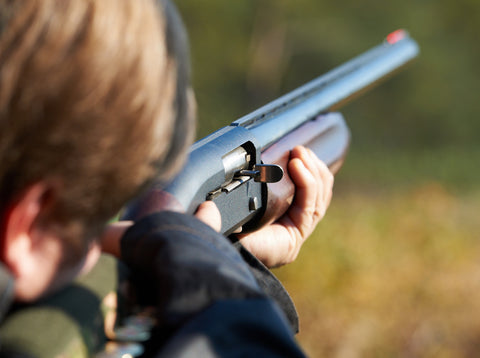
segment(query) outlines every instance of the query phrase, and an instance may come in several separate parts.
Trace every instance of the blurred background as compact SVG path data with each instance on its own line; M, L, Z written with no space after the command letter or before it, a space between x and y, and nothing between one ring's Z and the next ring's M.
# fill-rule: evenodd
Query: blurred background
M296 262L275 272L287 287L297 305L300 317L299 343L311 357L472 357L480 353L480 165L480 122L477 117L479 104L480 62L479 30L480 4L477 0L408 0L393 2L376 1L252 0L235 1L215 0L176 0L190 35L194 83L199 107L198 138L229 123L381 42L388 33L399 28L406 28L420 45L421 53L418 59L404 71L341 109L352 131L351 148L344 166L336 177L333 201L329 211L313 236L309 238Z

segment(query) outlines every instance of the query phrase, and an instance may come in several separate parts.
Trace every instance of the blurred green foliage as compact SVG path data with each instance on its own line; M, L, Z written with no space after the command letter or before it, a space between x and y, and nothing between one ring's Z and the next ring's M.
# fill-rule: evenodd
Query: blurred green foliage
M205 1L177 0L178 5L190 34L194 84L199 104L199 124L198 136L202 137L244 115L256 108L314 78L382 41L388 33L398 28L406 28L421 46L421 55L413 65L377 88L341 109L353 131L352 158L348 159L344 175L339 175L339 182L357 183L356 174L368 181L376 177L360 169L362 165L369 166L371 154L379 167L402 156L406 168L397 168L401 177L404 169L408 172L408 156L421 167L426 167L431 171L420 174L440 180L455 180L462 176L478 179L478 137L480 122L477 118L477 88L480 81L480 47L477 43L480 3L474 0L440 1L426 0L386 2L369 0L360 2L351 0L341 2L305 0L288 1L284 0ZM458 156L459 168L455 167L455 158L450 158L448 164L453 172L461 170L461 174L445 175L444 157L451 150ZM350 169L350 160L354 162L355 171Z
M368 193L351 193L337 197L315 234L306 242L296 262L277 271L277 275L286 285L298 309L300 317L300 332L297 338L310 357L477 357L480 344L480 249L478 212L480 208L480 192L466 196L453 195L437 184L428 184L406 191L391 193L387 196Z
M420 45L421 53L417 61L396 76L341 109L352 131L352 143L345 165L337 176L332 205L326 217L306 244L296 262L277 272L298 305L301 325L300 343L312 357L474 357L480 345L480 321L478 317L480 297L480 240L478 214L480 210L480 157L478 107L480 48L478 44L480 5L479 0L329 1L301 0L250 0L236 1L214 0L176 0L190 35L194 83L199 106L198 136L202 137L312 79L381 42L388 33L399 28L406 28Z

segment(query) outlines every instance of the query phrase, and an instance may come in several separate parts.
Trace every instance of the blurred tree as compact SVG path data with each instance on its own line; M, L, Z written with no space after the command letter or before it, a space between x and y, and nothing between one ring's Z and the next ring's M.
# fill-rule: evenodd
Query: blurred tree
M477 88L480 81L480 48L477 44L478 21L480 16L480 2L473 0L459 0L455 2L444 0L410 0L385 3L376 0L331 2L308 0L249 0L230 2L219 0L177 0L191 37L195 87L199 103L199 137L227 124L275 98L324 73L343 62L377 44L391 31L403 27L420 43L421 54L417 62L407 70L343 109L353 133L353 150L384 153L409 152L414 156L420 151L440 152L451 148L463 148L464 153L472 153L477 146L480 123L477 119Z

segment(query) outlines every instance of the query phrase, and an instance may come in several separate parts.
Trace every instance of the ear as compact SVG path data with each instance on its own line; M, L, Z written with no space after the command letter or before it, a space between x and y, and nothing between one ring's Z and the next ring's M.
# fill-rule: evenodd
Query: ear
M35 243L36 237L35 223L41 212L44 206L43 200L48 189L46 185L42 183L38 183L31 186L16 200L7 207L4 219L4 234L2 246L2 258L4 263L8 267L15 277L21 275L26 271L32 270L32 256L36 247Z
M2 252L2 260L13 275L15 280L15 296L18 301L33 301L48 291L52 286L54 278L57 277L59 266L63 256L63 249L62 240L51 231L38 225L38 218L47 209L49 197L54 189L50 184L40 182L31 186L15 201L10 204L4 214L4 232Z

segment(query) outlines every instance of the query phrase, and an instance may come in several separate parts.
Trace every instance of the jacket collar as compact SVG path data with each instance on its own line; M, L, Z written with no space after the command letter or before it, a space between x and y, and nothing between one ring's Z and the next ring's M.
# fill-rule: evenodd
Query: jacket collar
M3 319L5 314L8 310L13 300L14 294L14 280L11 274L5 266L0 262L0 323Z

